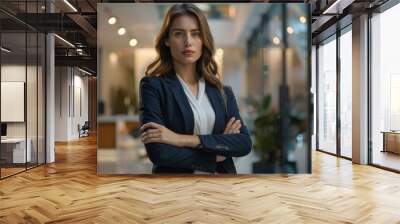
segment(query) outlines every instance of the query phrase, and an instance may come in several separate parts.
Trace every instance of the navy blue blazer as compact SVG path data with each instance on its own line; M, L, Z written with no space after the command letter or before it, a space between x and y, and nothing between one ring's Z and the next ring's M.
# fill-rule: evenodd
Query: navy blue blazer
M152 143L144 144L149 158L153 164L153 173L192 173L196 170L208 172L229 173L236 173L236 169L232 157L239 157L247 155L251 150L252 146L252 142L247 129L240 116L236 100L231 88L224 87L226 98L226 108L224 99L218 89L206 81L205 91L215 112L215 123L212 134L199 135L201 147L197 149L189 148L181 148L166 144L158 143ZM169 73L158 77L143 77L140 82L140 118L141 124L152 122L158 123L175 132L181 134L193 134L194 126L194 118L192 110L188 100L173 68ZM238 134L223 134L225 128L227 123L231 117L239 118L242 125ZM216 155L226 156L226 159L222 162L216 162Z

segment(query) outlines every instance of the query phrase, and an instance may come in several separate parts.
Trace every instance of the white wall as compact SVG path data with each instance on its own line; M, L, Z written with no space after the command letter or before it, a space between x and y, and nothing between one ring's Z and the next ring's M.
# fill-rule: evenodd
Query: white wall
M26 70L25 72L26 67L21 65L2 65L1 68L1 81L12 81L25 82L25 80ZM12 123L7 123L7 136L10 137L25 137L25 123L23 122L10 122ZM28 74L33 68L28 66ZM1 108L1 110L7 110L7 108Z
M137 48L136 50L135 48L134 66L135 72L136 86L137 94L139 94L139 87L140 81L144 74L146 67L157 58L157 54L154 48Z
M129 81L131 69L133 70L134 60L134 51L131 47L123 51L114 52L107 48L101 48L100 62L101 70L101 74L99 74L99 79L98 81L99 85L98 94L99 92L98 98L104 102L104 114L108 115L112 115L112 96L113 90L120 88L128 91L130 87L129 85ZM138 56L137 58L142 58L142 56Z
M55 131L55 141L68 141L68 130L67 119L69 115L68 112L68 106L69 108L68 102L69 98L68 93L69 80L68 71L68 67L56 67L55 70L56 75L55 76L55 87L56 85L55 92L55 122L56 126Z
M25 65L2 65L1 68L1 81L13 81L24 82L26 83L25 77L26 73L25 69L27 69L28 73L28 74L32 74L34 72L36 73L35 67L31 66L25 67ZM10 137L25 137L25 122L10 122L12 123L7 123L7 136ZM27 93L28 97L31 96L35 96L36 98L36 88L34 93ZM28 119L29 121L33 118L31 118L28 113ZM1 108L2 110L6 110L8 108Z
M75 68L67 67L56 67L55 100L55 122L56 128L55 137L55 141L68 141L79 138L78 128L78 124L83 125L85 121L88 121L88 78L81 72ZM79 110L79 105L81 105L82 113Z
M231 86L239 104L239 99L247 97L246 84L246 66L245 53L243 49L237 48L223 48L224 52L223 56L222 71L222 76L223 84L226 85Z
M30 141L32 161L36 162L37 154L38 153L39 163L44 163L44 144L45 146L44 137L44 127L45 123L44 110L44 97L45 90L43 89L44 85L43 79L44 75L41 67L32 66L28 65L27 67L23 64L6 64L1 66L1 70L2 82L24 82L26 86L26 107L24 102L22 108L18 108L22 114L26 112L26 121L18 122L7 122L7 137L12 138L24 138L25 134ZM3 107L0 109L4 112L13 113L13 108L7 107ZM25 91L20 90L22 95ZM2 98L7 96L2 95Z
M78 76L76 73L77 70L75 70L74 81L75 92L71 93L75 95L73 97L75 106L74 106L73 110L75 110L75 113L72 113L72 122L70 134L71 138L77 138L79 137L78 128L77 128L79 123L81 127L88 119L88 77L86 76L81 76L82 73L78 73ZM81 114L79 110L79 101L80 99L81 112ZM78 93L79 89L80 93Z

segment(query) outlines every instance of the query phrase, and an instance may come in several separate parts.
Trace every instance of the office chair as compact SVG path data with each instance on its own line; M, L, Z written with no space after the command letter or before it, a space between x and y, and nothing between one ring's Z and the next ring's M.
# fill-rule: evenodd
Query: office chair
M84 125L81 128L79 124L78 123L79 138L82 137L87 137L89 135L88 131L89 133L90 126L89 121L85 121Z

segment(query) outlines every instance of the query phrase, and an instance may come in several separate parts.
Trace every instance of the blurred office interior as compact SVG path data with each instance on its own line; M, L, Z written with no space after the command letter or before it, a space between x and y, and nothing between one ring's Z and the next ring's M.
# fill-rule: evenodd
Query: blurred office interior
M258 146L260 151L254 150L247 156L234 159L239 173L254 173L253 164L263 160L271 153L270 160L288 162L294 164L287 172L302 173L310 171L310 162L307 133L308 107L308 47L309 43L308 24L308 6L304 4L222 3L195 3L206 14L215 43L215 56L224 85L231 86L237 99L241 114L255 141L255 121L261 114L254 103L260 104L268 98L270 102L269 108L264 108L274 116L280 112L282 107L279 103L286 100L280 98L282 85L288 87L288 116L298 123L291 122L291 132L286 139L286 152L281 148L261 149L268 147L268 143ZM156 57L154 46L154 40L160 28L163 17L172 4L98 4L98 47L99 69L98 84L99 92L98 172L103 173L151 173L151 163L147 157L145 149L135 132L139 124L138 116L139 96L139 83L144 74L145 69ZM279 122L272 125L276 130L280 130ZM282 170L274 169L266 172L280 172Z

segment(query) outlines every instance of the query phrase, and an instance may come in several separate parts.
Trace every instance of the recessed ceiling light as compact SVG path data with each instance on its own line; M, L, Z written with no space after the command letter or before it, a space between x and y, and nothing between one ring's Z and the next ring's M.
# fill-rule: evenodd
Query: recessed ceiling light
M302 17L299 17L299 21L302 23L306 23L306 18L304 16L300 16Z
M109 56L110 63L112 64L116 64L118 61L118 56L115 52L111 52Z
M137 45L138 41L134 38L133 38L129 41L129 45L132 47L135 47Z
M111 25L115 24L117 20L116 17L111 17L108 19L108 23Z
M1 51L3 51L7 53L10 53L12 51L4 47L1 47L1 49L0 47Z
M75 48L75 45L74 45L65 39L60 36L56 34L53 35L68 45L74 48Z
M334 13L335 14L341 14L341 12L339 12L341 3L342 3L346 2L341 0L337 0L335 1L331 1L333 2L327 9L322 12L322 14Z
M63 0L65 4L66 3L73 11L78 12L78 10L69 2L67 1L69 0Z
M93 75L91 73L85 70L78 67L78 71L79 70L84 73L90 76Z
M126 33L126 29L122 27L118 29L118 34L120 35L124 35Z
M287 32L290 34L293 34L294 33L294 29L292 27L288 26L287 28Z
M275 36L275 38L274 36L272 40L275 45L281 44L280 43L280 39L279 38Z
M224 52L223 49L219 48L216 50L216 55L221 56L222 56Z
M236 8L233 6L229 6L228 11L229 16L230 18L234 18L236 15Z

